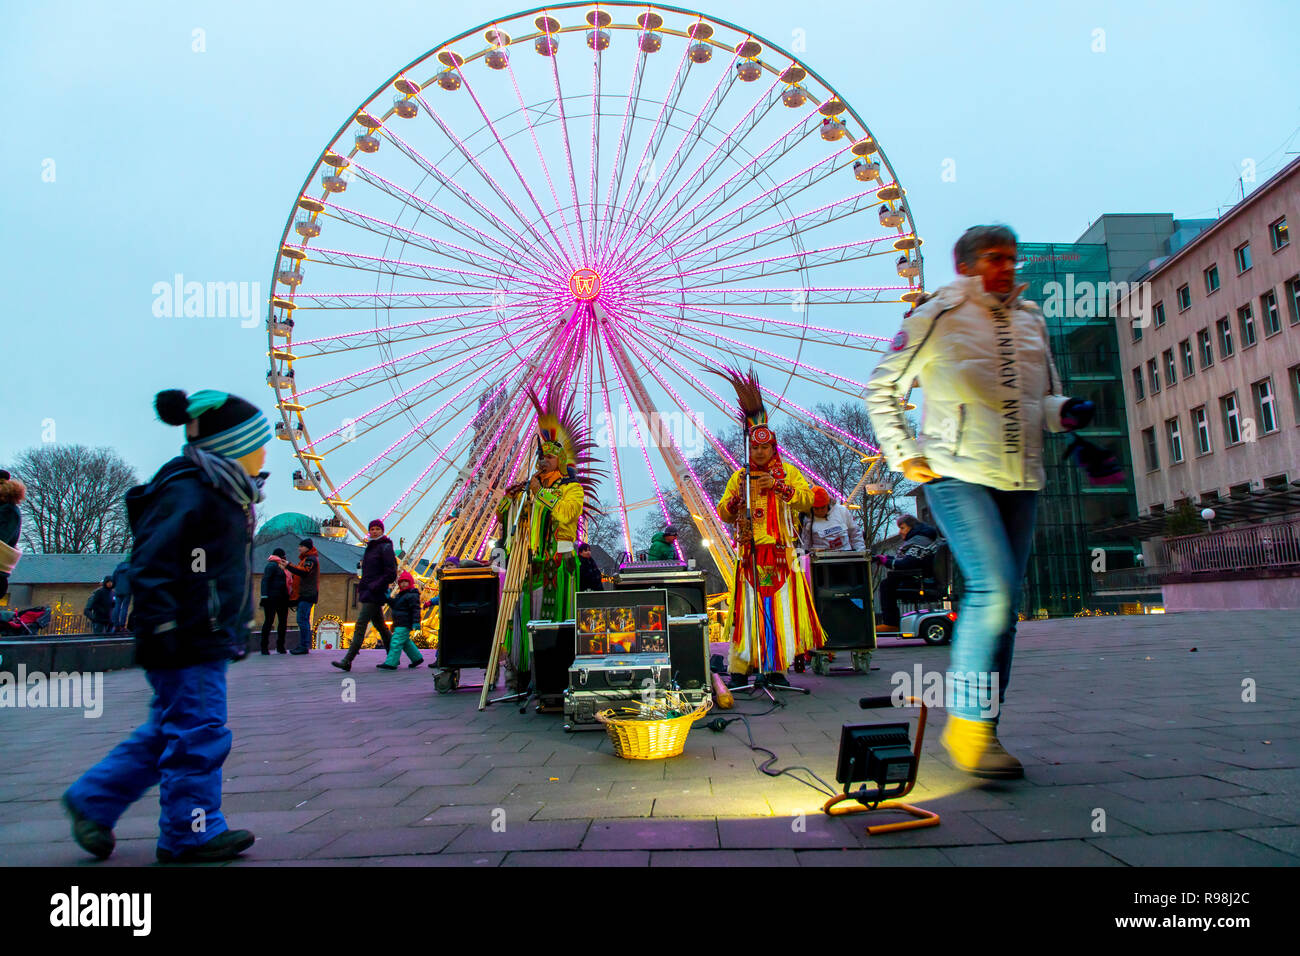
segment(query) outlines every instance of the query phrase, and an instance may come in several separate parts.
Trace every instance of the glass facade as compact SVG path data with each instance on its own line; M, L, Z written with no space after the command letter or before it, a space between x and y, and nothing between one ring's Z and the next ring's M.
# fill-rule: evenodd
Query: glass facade
M1097 410L1093 423L1081 433L1093 442L1111 447L1118 455L1127 475L1124 484L1092 488L1074 463L1061 461L1070 436L1047 435L1044 453L1047 482L1039 501L1038 520L1022 609L1026 617L1072 616L1084 610L1118 610L1119 600L1092 595L1092 571L1133 567L1140 542L1093 539L1090 529L1118 519L1137 517L1122 376L1116 328L1104 291L1112 280L1106 245L1087 243L1020 243L1019 281L1029 284L1024 296L1043 307L1064 394L1094 401Z

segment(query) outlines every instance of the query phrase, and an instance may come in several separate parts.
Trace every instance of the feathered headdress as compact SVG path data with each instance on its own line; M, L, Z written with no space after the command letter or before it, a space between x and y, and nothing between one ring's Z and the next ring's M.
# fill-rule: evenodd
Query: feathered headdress
M594 492L602 472L589 466L598 460L589 453L597 446L590 436L587 424L574 409L574 393L564 394L564 383L557 379L548 388L542 400L529 389L528 394L538 415L538 431L537 440L538 454L557 457L561 473L566 472L581 483L585 489Z
M715 369L709 370L728 380L735 390L741 413L741 423L752 441L762 444L776 444L776 439L768 424L767 414L758 380L752 365L746 374L729 366L723 366L721 370Z

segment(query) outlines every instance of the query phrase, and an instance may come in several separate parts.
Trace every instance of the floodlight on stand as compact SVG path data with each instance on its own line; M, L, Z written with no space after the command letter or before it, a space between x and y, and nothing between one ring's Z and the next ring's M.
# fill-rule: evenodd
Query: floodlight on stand
M920 706L915 745L909 747L909 723L859 724L843 724L837 766L836 780L844 785L844 792L828 800L822 808L829 816L894 809L910 814L917 819L866 827L869 834L937 826L941 822L938 814L906 803L892 802L910 792L916 782L927 712L924 702L914 697L907 697L906 704ZM858 703L864 709L893 706L892 696L862 697ZM868 781L875 785L850 790L853 784ZM838 806L853 801L857 806Z

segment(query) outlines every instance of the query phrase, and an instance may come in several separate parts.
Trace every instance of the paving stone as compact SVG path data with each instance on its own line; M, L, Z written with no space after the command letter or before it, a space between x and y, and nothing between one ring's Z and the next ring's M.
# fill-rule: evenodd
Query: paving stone
M582 844L583 850L684 849L706 849L719 847L719 824L712 820L691 821L681 820L636 820L608 822L596 819L592 824Z
M408 807L348 807L317 811L315 817L300 828L309 831L328 831L344 833L355 831L370 831L399 828L409 826L422 819L424 812L418 808Z
M1206 775L1225 780L1224 773L1239 771L1239 767L1218 761L1196 757L1171 757L1163 759L1153 757L1119 761L1104 765L1118 772L1126 773L1139 778L1152 779L1198 775Z
M436 806L447 805L501 805L510 798L511 788L505 785L500 785L490 788L470 785L454 786L440 786L420 787L399 802L396 806L430 809Z
M1236 833L1216 832L1199 834L1193 841L1181 835L1164 835L1121 837L1109 837L1088 841L1091 845L1131 866L1156 867L1214 866L1296 866L1296 857Z
M1254 840L1292 855L1300 859L1300 826L1288 827L1253 828L1236 831L1240 835Z
M389 856L409 854L435 854L442 850L466 828L462 826L429 826L425 827L396 827L389 829L344 833L311 855L310 860Z
M502 865L506 853L444 853L434 854L420 854L370 857L338 861L344 865L366 867L395 867L404 868L418 867L493 868ZM319 864L313 860L310 865L315 866Z
M1121 862L1094 846L1080 840L1052 840L1040 842L1023 842L1010 844L957 847L945 847L939 851L955 866L994 867L1023 867L1027 866L1050 867L1122 866Z
M1230 797L1221 798L1224 803L1275 818L1275 820L1300 825L1300 804L1295 793L1282 794L1282 793L1261 795Z
M414 793L417 788L389 785L379 788L337 788L326 790L305 799L302 807L308 809L363 808L370 807L393 807Z
M477 784L485 779L489 769L482 766L448 769L428 769L399 771L384 783L388 786L402 788L413 788L433 786L445 786Z
M737 867L760 868L792 867L797 865L797 857L794 851L789 849L770 850L650 851L650 867Z
M801 867L891 867L899 866L916 867L950 867L954 865L937 848L910 848L906 849L849 849L796 851L797 864Z
M766 796L757 790L748 792L710 795L672 795L656 797L653 802L653 816L657 818L674 818L678 817L697 818L705 817L730 818L743 818L766 817L774 815L774 811Z
M801 817L778 815L770 818L748 819L719 819L717 824L722 848L730 849L777 848L805 849L855 847L862 845L844 818L833 818L811 811Z
M653 798L627 799L618 799L608 798L604 800L587 802L551 801L545 803L531 815L530 819L534 821L588 819L649 818L656 802Z
M503 832L494 832L490 826L469 826L447 848L452 852L552 850L577 850L581 844L589 826L587 821L578 822L528 823L507 823Z
M1109 806L1114 808L1113 813L1121 820L1148 834L1168 834L1204 831L1226 831L1254 827L1276 826L1284 821L1272 816L1235 806L1220 800L1191 801L1144 804L1118 797Z
M1214 773L1208 775L1263 793L1283 793L1300 794L1300 768L1248 770L1234 769Z
M577 864L584 866L617 867L649 867L650 852L645 850L603 851L588 851L584 849L579 855L564 851L512 852L507 854L502 865L508 867L568 867Z

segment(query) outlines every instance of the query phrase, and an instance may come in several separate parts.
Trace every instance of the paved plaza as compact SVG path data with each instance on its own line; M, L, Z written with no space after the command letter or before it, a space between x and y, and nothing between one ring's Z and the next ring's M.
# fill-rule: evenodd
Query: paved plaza
M682 756L666 761L625 761L614 756L603 732L566 734L560 717L498 704L478 713L476 692L436 696L430 669L378 672L379 651L364 651L349 676L328 666L333 655L252 657L230 669L230 720L235 746L226 764L223 809L234 826L254 830L258 843L232 866L283 865L900 865L1293 866L1300 863L1300 620L1294 612L1245 612L1037 621L1022 625L1001 738L1026 765L1026 779L1011 783L980 782L954 771L938 742L945 714L931 710L918 785L909 800L943 815L940 827L869 837L864 816L828 818L819 809L824 797L797 781L761 775L738 722L721 734L697 726ZM154 789L118 823L118 848L109 862L95 863L74 845L57 799L64 788L143 720L149 695L142 671L105 674L105 710L97 720L73 710L0 710L0 865L139 866L153 863L158 810ZM901 642L880 649L870 676L790 675L813 695L788 697L786 708L751 721L756 742L778 753L777 766L804 765L832 783L841 723L899 719L898 711L860 711L858 697L890 693L893 672L944 669L949 649ZM345 702L343 680L355 677L355 702ZM739 701L743 712L765 710L765 701Z

